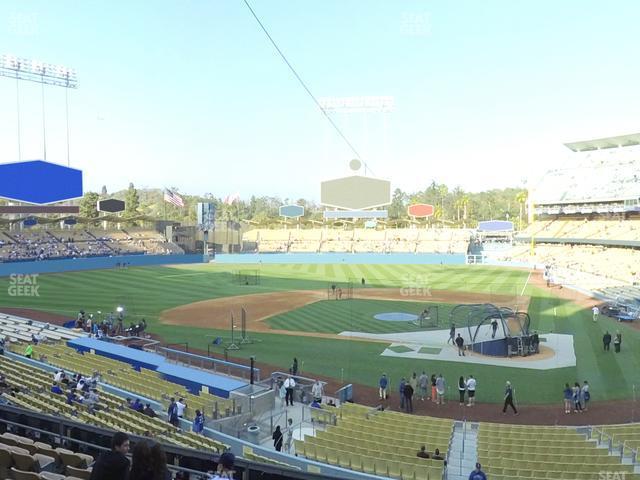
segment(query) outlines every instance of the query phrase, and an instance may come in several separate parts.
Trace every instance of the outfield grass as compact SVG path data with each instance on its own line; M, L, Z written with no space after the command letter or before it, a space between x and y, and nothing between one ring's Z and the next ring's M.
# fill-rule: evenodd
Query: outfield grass
M242 294L295 289L326 289L331 282L343 282L364 277L370 283L398 286L419 283L429 288L518 295L525 285L528 273L521 270L479 266L299 264L250 266L199 264L179 266L133 268L126 270L103 270L41 275L38 279L40 297L10 297L7 293L9 278L0 278L0 306L36 308L75 317L77 310L110 312L122 303L131 318L146 317L152 331L163 336L167 342L189 342L190 346L206 350L210 335L228 336L229 332L161 325L156 321L163 310L200 300ZM478 395L481 401L500 402L503 382L508 379L516 383L519 401L525 403L560 403L564 382L589 380L594 400L633 398L640 368L640 333L628 326L603 317L598 323L591 322L591 312L571 302L555 297L551 291L528 286L524 293L532 297L529 309L535 329L542 332L573 333L578 367L542 371L478 366L468 367L457 363L433 362L379 356L386 345L352 340L337 341L317 338L267 334L252 334L262 342L245 347L234 355L244 358L254 355L261 361L287 369L294 355L298 357L304 372L328 375L345 381L375 385L381 372L388 372L394 384L402 376L414 372L443 373L455 397L455 384L459 375L473 374L478 380ZM623 353L602 352L601 339L605 329L623 331ZM255 286L233 285L232 270L260 268L262 282ZM286 313L270 321L274 324L301 321ZM410 328L400 322L380 322L382 328ZM325 320L313 323L334 332L338 327ZM346 309L354 301L334 302L335 308ZM367 312L362 312L362 321L367 321ZM347 323L355 316L348 314ZM385 307L383 311L398 310ZM322 308L323 301L314 308Z

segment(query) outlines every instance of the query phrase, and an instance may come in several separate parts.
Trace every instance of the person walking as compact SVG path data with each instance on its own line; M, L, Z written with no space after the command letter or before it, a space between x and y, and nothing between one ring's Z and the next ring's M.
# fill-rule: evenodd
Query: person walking
M294 379L290 376L285 380L283 387L284 385L286 393L285 398L286 407L290 405L293 406L294 403L293 398L293 394L296 383Z
M475 405L476 382L476 379L472 376L474 375L470 375L466 383L469 402L467 406L471 407Z
M404 377L402 377L399 386L399 390L398 390L400 398L400 409L404 411L405 405L405 400L404 391L406 383L406 381Z
M429 378L427 374L423 371L418 380L418 382L420 390L421 397L421 401L424 401L425 397L429 396L428 395Z
M610 346L612 339L611 335L607 330L603 336L603 341L604 351L608 351L610 350Z
M275 450L279 452L282 450L283 442L283 435L281 431L280 426L278 425L272 435L273 442Z
M384 372L379 380L379 398L382 399L386 400L388 397L387 392L388 384L388 380L385 373Z
M454 323L452 323L450 329L449 336L449 340L448 338L447 343L448 345L450 341L453 345L455 341L456 328Z
M596 322L597 322L599 315L600 311L597 305L594 305L592 308L593 321Z
M446 385L445 380L442 375L440 373L436 379L436 384L437 404L440 405L444 405L445 401L444 402L445 389Z
M465 404L465 400L466 384L465 380L463 376L460 376L459 379L459 387L458 385L459 391L459 402L461 406Z
M293 362L291 369L291 372L293 376L297 376L298 372L298 361L296 357L294 357Z
M590 400L590 393L588 381L585 380L581 389L581 400L584 412L588 410L588 404Z
M458 334L455 340L455 344L457 345L458 349L458 355L461 356L465 356L464 349L464 340L460 333Z
M568 383L567 384L566 382L564 392L563 390L564 402L565 414L569 414L571 413L572 403L572 399L573 395L572 390Z
M507 407L510 406L513 410L515 415L518 415L518 412L514 404L513 399L513 388L509 380L506 382L504 399L503 414L506 414Z
M404 390L406 413L413 413L413 411L412 398L414 394L414 390L412 386L411 382L409 382L405 384Z
M291 453L291 449L293 441L293 422L292 418L289 418L287 422L287 426L286 430L285 435L284 449L285 453Z
M493 318L491 322L492 334L491 338L494 339L497 331L498 325L497 319L495 318Z
M620 332L618 330L615 335L614 342L614 349L616 353L619 353L621 350L622 337Z
M476 463L475 468L470 474L469 476L469 480L487 480L486 474L481 470L481 465L480 463Z
M582 413L583 411L581 401L581 391L580 384L576 381L572 390L572 397L574 404L574 412L578 412Z

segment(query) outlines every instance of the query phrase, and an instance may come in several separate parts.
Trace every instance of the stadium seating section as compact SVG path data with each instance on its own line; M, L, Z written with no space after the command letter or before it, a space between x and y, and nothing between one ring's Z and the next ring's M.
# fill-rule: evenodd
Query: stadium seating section
M585 436L570 428L558 427L516 426L500 424L481 423L478 434L478 459L484 466L489 478L498 480L525 479L602 479L602 472L624 472L624 479L636 479L640 477L633 474L633 465L620 463L620 456L611 456L607 448L599 448L595 440L587 440Z
M600 202L621 198L637 198L637 193L640 189L640 176L637 170L638 150L612 149L610 152L599 151L579 158L575 165L568 165L547 172L541 181L534 190L534 199L536 205L558 204L571 202L596 204Z
M419 228L413 229L391 229L381 230L356 228L352 230L320 229L303 229L283 230L256 229L246 232L243 236L243 241L252 244L257 244L258 252L265 253L292 253L297 252L316 253L320 252L367 253L467 253L470 236L470 230L458 229Z
M78 229L55 231L41 229L14 231L7 230L0 232L0 262L8 262L42 260L64 258L79 258L139 254L163 254L184 253L183 249L172 243L166 241L162 235L157 232L148 230L125 230L109 231Z
M442 456L446 457L452 434L453 420L412 416L394 412L379 412L365 406L346 403L339 408L327 407L322 408L336 415L337 426L327 426L326 430L318 430L315 436L305 436L305 440L294 442L297 454L316 461L339 466L361 472L399 479L415 480L442 479L444 464L442 460L425 459L415 456L423 444L429 452L439 448Z

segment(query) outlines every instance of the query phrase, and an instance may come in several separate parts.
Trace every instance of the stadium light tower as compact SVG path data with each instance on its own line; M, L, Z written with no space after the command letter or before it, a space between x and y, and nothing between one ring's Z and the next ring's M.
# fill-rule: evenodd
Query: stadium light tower
M43 150L44 160L46 160L46 138L45 115L45 96L44 85L51 85L65 88L66 125L67 143L67 162L70 163L69 139L69 117L68 90L78 88L76 70L64 66L46 63L36 60L21 58L9 54L5 54L0 57L0 76L15 78L16 82L18 151L19 160L21 160L20 115L19 81L28 81L41 84L42 102Z

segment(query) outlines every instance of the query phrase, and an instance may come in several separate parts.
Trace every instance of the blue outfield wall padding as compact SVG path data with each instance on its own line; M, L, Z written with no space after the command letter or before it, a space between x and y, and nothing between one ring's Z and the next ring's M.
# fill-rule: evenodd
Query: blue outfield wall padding
M167 380L185 386L191 392L195 394L201 391L203 387L207 387L211 393L224 398L229 398L230 392L246 386L247 382L193 368L173 364L168 362L164 356L92 338L83 337L66 342L68 346L82 353L93 351L99 355L130 364L138 371L142 368L157 371Z
M201 263L205 261L204 256L200 254L178 255L149 255L140 254L136 255L127 255L107 257L94 257L86 258L20 262L0 262L0 277L15 274L52 273L57 273L71 271L115 268L117 264L127 263L130 266L153 266L158 265L181 264Z
M411 265L426 264L461 265L466 264L466 254L462 253L456 254L442 254L428 253L424 254L402 253L381 254L377 253L323 253L319 254L313 253L247 253L243 254L216 254L215 263L256 264L383 264L407 264Z

